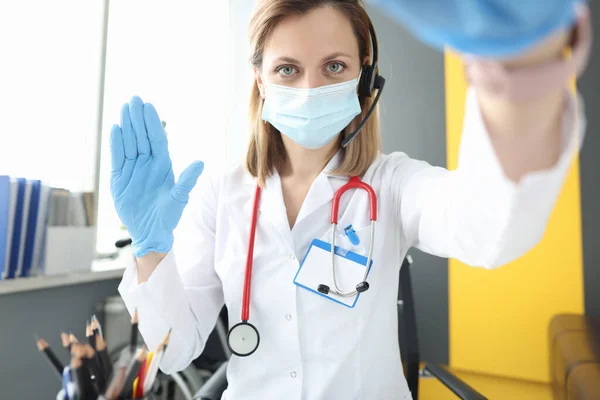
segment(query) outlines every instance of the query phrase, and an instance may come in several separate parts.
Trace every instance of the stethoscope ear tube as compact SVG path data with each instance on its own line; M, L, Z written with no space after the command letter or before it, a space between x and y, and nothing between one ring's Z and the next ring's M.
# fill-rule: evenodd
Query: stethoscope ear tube
M352 297L369 289L370 285L366 281L372 257L374 242L375 223L377 219L377 200L375 192L371 186L364 182L357 176L352 176L347 183L340 188L335 194L332 204L331 223L332 223L331 246L331 264L333 288L321 283L316 290L321 293L327 295L331 293L343 297ZM353 290L345 291L339 288L336 277L335 264L335 240L337 231L339 203L342 195L349 189L362 189L367 191L369 197L370 215L371 224L370 231L370 240L365 272L363 276L363 280L357 284Z
M375 192L371 186L363 181L357 176L352 176L346 184L341 187L338 191L336 191L332 202L331 223L337 225L338 221L338 215L340 200L343 194L350 189L362 189L368 192L370 209L370 221L377 221L377 201Z

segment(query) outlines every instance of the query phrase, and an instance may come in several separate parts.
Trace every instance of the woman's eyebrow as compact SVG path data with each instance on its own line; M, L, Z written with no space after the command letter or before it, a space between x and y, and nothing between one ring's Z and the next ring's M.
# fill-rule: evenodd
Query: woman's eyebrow
M330 61L341 56L351 58L353 57L349 54L342 52L335 52L331 54L322 58L321 61L323 63Z
M275 61L280 61L297 64L301 64L299 63L301 62L293 58L284 56L283 56L276 58Z
M321 59L321 63L325 63L326 62L342 56L344 57L353 58L350 54L342 52L335 52L326 56ZM283 56L281 56L277 58L276 57L275 62L277 62L281 61L296 64L300 64L302 63L298 60L291 57Z

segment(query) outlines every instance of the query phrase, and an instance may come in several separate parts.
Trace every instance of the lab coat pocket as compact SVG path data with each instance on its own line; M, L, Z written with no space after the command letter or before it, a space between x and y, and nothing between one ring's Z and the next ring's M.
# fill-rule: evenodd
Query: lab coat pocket
M337 226L335 238L336 256L335 268L336 280L340 287L344 291L354 289L358 283L362 282L369 253L371 227L368 225L357 230L353 229L351 233L347 234ZM331 268L331 260L328 256L326 261L324 260L318 264L326 270L317 273L323 280L322 284L329 286L334 285ZM330 295L335 301L346 305L352 308L361 301L355 297L338 297L334 294ZM326 233L321 236L320 241L324 242L328 253L331 251L332 233L332 227ZM307 265L309 272L303 271L314 279L314 265ZM300 271L296 277L301 285L304 283L301 278L307 279L301 276ZM352 266L356 262L361 265L360 270ZM368 264L372 267L375 262L372 258ZM346 257L348 255L355 252L355 255ZM304 262L307 261L308 253L305 257ZM346 263L342 262L344 258L347 258ZM348 260L352 260L350 264L346 264ZM321 251L326 248L321 246L316 247L322 247ZM322 294L320 297L327 297ZM314 256L312 260L314 264Z

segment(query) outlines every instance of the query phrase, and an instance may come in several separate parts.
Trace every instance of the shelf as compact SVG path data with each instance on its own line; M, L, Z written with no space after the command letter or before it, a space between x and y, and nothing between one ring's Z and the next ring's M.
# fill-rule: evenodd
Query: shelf
M12 280L0 280L0 296L4 295L66 286L121 278L126 267L126 263L122 258L120 259L105 261L94 261L90 270L80 270L62 274L11 279Z

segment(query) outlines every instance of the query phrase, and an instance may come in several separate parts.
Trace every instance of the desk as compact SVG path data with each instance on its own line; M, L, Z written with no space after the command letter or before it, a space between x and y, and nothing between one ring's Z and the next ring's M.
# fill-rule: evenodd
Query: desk
M60 383L38 351L35 345L34 334L44 337L52 347L61 361L68 362L68 354L61 348L59 332L71 329L81 342L84 338L85 321L96 311L96 306L106 298L117 294L117 288L126 265L121 258L116 260L94 262L91 271L81 271L51 276L43 276L0 281L0 347L2 355L0 359L0 386L2 390L1 399L47 399L49 393L57 393L60 388ZM34 385L24 383L23 377L32 374L37 378ZM128 257L131 263L131 252Z

